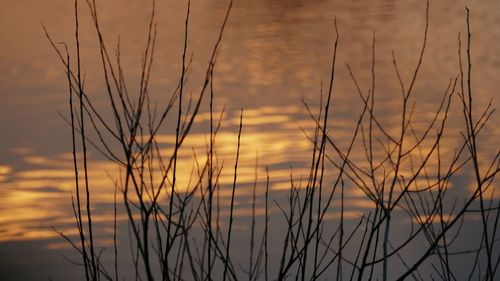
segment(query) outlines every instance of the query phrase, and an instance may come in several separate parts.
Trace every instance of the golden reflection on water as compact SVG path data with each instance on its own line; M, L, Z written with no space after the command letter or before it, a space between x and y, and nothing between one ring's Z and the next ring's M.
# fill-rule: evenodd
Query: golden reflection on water
M74 184L75 186L72 155L67 153L49 157L36 155L30 149L17 154L26 168L16 170L9 166L0 166L0 181L2 185L2 203L0 207L0 241L53 238L59 235L49 227L53 226L69 235L75 235L73 224L74 220L71 209L71 196L75 196ZM274 131L272 133L249 129L261 121L259 111L249 112L249 116L245 120L249 127L243 134L238 172L238 184L252 184L255 179L255 158L257 153L259 158L258 172L263 178L265 174L265 165L279 164L290 160L290 151L295 151L293 158L299 162L307 156L308 141L300 135L295 137L289 130ZM92 205L105 204L114 204L114 181L119 180L120 174L115 164L102 160L92 160L89 164L89 173ZM201 133L188 136L179 153L178 170L178 191L189 188L191 174L196 161L203 163L206 159L207 134ZM226 165L219 179L221 185L232 185L233 179L232 166L235 160L237 133L222 130L217 136L216 143L217 158ZM290 172L287 168L283 171L278 169L271 172L272 182L287 181ZM112 223L114 217L105 213L97 212L93 220L95 223L104 222ZM157 137L160 144L170 145L176 140L171 136L161 135ZM242 207L236 214L244 216L251 213ZM243 189L237 193L242 196L249 195L249 190ZM230 190L220 192L222 197L230 197ZM118 221L126 220L126 216L118 216ZM80 171L80 181L83 182L83 172ZM193 155L193 148L197 153L196 160ZM232 120L225 120L229 125ZM285 117L281 122L289 120ZM268 108L262 111L272 111ZM298 174L299 169L293 171Z
M75 197L75 186L72 155L68 153L51 156L40 156L28 149L16 152L21 159L24 168L17 169L7 166L0 166L0 180L2 184L2 204L0 208L0 241L53 238L59 235L49 227L53 226L69 235L75 235L74 220L71 209L71 197ZM299 130L296 122L293 130L283 125L280 130L262 131L259 126L270 124L287 124L291 122L290 117L284 113L296 113L298 108L290 108L284 112L275 108L265 107L261 109L248 110L245 114L237 179L239 186L253 185L257 171L259 183L266 178L266 167L270 167L270 190L290 189L290 175L296 178L306 178L309 171L302 163L309 158L311 144ZM89 164L89 173L92 205L114 204L114 182L119 180L120 174L115 164L104 160L92 160ZM208 136L204 133L191 133L179 153L177 191L190 188L191 179L196 162L203 163L206 159L206 151ZM221 129L216 138L216 154L218 165L225 165L218 182L222 186L231 186L233 182L233 167L236 153L237 133ZM107 213L99 211L95 213L94 222L112 223L114 217ZM175 140L174 136L160 135L157 139L160 145L172 147ZM250 207L240 207L236 213L237 216L250 216L252 211ZM249 188L237 189L237 196L250 196L252 192ZM223 203L231 194L230 189L221 189L220 196ZM237 121L228 117L221 123L230 125ZM120 215L117 220L126 221L126 216ZM313 121L304 121L300 123L314 125ZM258 194L262 195L263 187L259 186ZM83 172L80 171L80 181L83 182ZM257 215L262 213L262 209L257 209ZM202 114L200 121L204 121Z
M8 241L53 238L59 235L50 228L53 226L67 235L76 235L71 207L71 196L75 197L72 153L66 153L50 156L41 156L30 150L21 150L17 154L24 164L22 168L16 169L6 165L0 166L0 182L2 186L2 203L0 207L0 241ZM305 119L293 120L292 115L301 112L299 108L289 108L284 110L280 108L265 107L244 111L243 127L237 183L243 188L237 188L236 195L241 198L251 198L252 189L244 186L253 186L257 176L257 196L263 196L265 189L266 167L269 167L270 189L274 192L290 190L292 177L296 185L305 182L309 173L308 162L311 156L312 144L298 128L303 127L305 134L313 133L314 121ZM90 160L89 171L92 206L101 206L99 211L94 210L94 223L103 224L103 232L109 232L114 219L109 210L105 211L103 205L112 206L115 192L115 182L120 180L120 173L115 164L105 160ZM240 120L227 115L222 120L222 127L216 137L215 149L217 165L224 167L219 179L219 184L223 187L219 192L221 205L229 204L236 151L237 133L225 128L233 126ZM191 189L193 184L192 177L197 177L197 173L193 170L197 163L205 163L208 141L208 134L194 132L188 136L179 152L177 190L181 191ZM346 205L350 208L343 213L346 219L358 219L365 210L373 208L373 204L360 189L347 186L345 195ZM332 125L331 133L341 144L346 142L353 133L353 120L337 119ZM442 159L450 159L460 143L460 138L445 136L440 151ZM157 139L160 147L168 147L164 153L169 156L176 137L167 135L159 135ZM365 152L361 148L353 151L351 160L360 164L360 168L368 168ZM431 157L426 172L428 177L435 177L439 158ZM238 205L235 215L240 217L251 216L253 211L250 205ZM415 151L414 159L419 159L431 149L432 142L423 142L421 151ZM404 165L399 175L411 177L413 167ZM339 211L334 209L324 217L328 220L338 217ZM277 125L278 129L260 130L267 125ZM264 208L258 207L254 210L260 217L264 212ZM117 221L127 221L126 214L119 214ZM336 169L326 170L327 177L336 174ZM279 211L273 206L269 213L279 216ZM201 114L199 122L206 122L207 114ZM61 248L64 244L50 244L50 248ZM377 151L376 157L383 157L383 149ZM332 206L339 206L340 202L335 198ZM222 211L221 217L229 216L227 211ZM495 189L494 185L488 191L490 195ZM414 143L409 142L406 146L411 147ZM449 188L453 188L455 183L450 183Z

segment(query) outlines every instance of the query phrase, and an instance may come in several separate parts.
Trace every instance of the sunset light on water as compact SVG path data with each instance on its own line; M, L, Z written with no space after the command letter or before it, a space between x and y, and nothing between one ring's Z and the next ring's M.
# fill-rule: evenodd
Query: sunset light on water
M498 279L500 197L498 193L499 150L498 97L500 66L500 4L494 1L455 1L385 0L352 2L341 0L311 1L270 0L162 1L26 1L6 3L0 12L0 133L0 280L431 280L494 280ZM75 19L75 2L78 8L78 30Z

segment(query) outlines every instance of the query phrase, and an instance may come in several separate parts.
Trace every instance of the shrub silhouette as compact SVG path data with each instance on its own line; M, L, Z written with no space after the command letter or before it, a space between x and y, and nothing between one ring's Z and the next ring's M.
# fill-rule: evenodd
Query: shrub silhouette
M363 107L352 131L347 147L342 148L333 134L329 133L329 112L333 98L339 32L333 46L332 65L328 91L316 114L305 104L315 126L314 134L309 138L312 147L309 178L301 185L291 179L286 204L272 198L268 173L263 198L256 197L257 178L253 189L247 265L243 265L235 256L236 248L234 234L235 200L238 190L238 168L241 138L244 138L245 111L241 110L232 185L224 186L218 181L222 167L216 163L215 145L222 117L213 117L213 71L232 5L230 1L216 42L212 50L199 93L187 102L185 88L190 62L186 56L191 1L187 2L183 51L179 82L162 109L153 109L149 94L149 78L154 56L156 34L154 0L143 61L138 94L133 95L127 90L120 60L111 56L100 28L96 4L91 0L87 3L98 40L105 84L112 121L108 121L97 109L84 86L80 61L79 10L75 0L75 38L76 52L72 57L67 49L60 49L46 33L66 69L68 86L75 174L75 196L72 200L79 237L77 242L60 233L80 253L86 280L121 280L125 278L118 260L117 216L120 209L115 195L114 224L114 264L103 263L102 250L96 246L87 166L92 164L87 158L87 147L91 145L122 170L115 188L121 198L128 221L131 259L137 280L305 280L328 279L371 280L406 279L425 280L431 277L444 280L465 279L456 273L457 267L456 256L464 257L471 266L468 279L495 280L499 263L498 233L499 203L492 191L500 163L499 151L480 152L477 137L494 113L491 104L483 109L475 109L471 73L471 34L467 8L467 39L464 47L459 35L457 59L461 65L423 131L415 130L414 114L415 90L427 46L429 2L426 7L426 25L423 35L421 51L409 82L405 83L401 77L397 59L393 55L393 63L401 88L399 128L395 134L384 125L384 117L376 114L375 63L376 49L375 38L372 47L372 84L368 93L363 92L352 69L347 66ZM187 139L204 99L209 99L210 112L209 141L204 161L200 158L192 168L196 175L191 186L179 187L178 151ZM453 100L458 100L463 114L462 140L451 159L446 159L441 151ZM372 208L357 219L347 218L344 194L346 186L357 187L371 202ZM448 188L459 172L469 169L474 178L472 191L461 198L454 198ZM157 138L169 119L175 121L175 142L167 155ZM474 230L481 241L465 250L455 247L457 241L471 237ZM284 229L270 227L270 208L279 208ZM412 228L405 233L394 233L395 220L406 220ZM231 201L227 203L219 202L219 191L229 188ZM480 227L470 228L470 213L479 214ZM480 162L481 153L491 153L493 159L488 163ZM365 160L353 159L353 151L363 151ZM259 218L256 213L257 204L263 205L265 216ZM327 181L325 169L332 168L335 176ZM229 210L227 221L219 212L222 207ZM333 212L336 216L335 221L325 219ZM281 246L269 244L277 240ZM76 58L76 67L70 67Z

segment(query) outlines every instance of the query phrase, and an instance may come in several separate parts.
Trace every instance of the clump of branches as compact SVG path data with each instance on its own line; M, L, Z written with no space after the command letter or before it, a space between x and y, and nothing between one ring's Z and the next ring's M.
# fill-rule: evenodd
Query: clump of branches
M478 136L494 112L491 103L476 114L471 76L471 33L467 9L467 40L464 48L459 34L458 47L459 72L450 81L425 128L419 131L415 125L415 89L424 60L428 33L429 2L425 10L426 22L420 53L409 82L403 81L397 60L393 53L395 76L400 86L399 129L395 132L384 125L384 117L376 114L376 46L374 37L372 48L371 83L368 92L363 92L351 67L346 65L362 106L347 146L341 146L330 127L338 49L340 41L336 23L330 78L326 100L321 99L318 115L305 104L316 130L309 137L312 145L309 174L306 181L299 183L290 175L290 187L284 203L276 197L271 205L270 177L267 173L263 198L257 198L257 166L251 201L252 212L245 266L235 253L243 247L234 241L235 204L238 188L238 167L244 119L241 110L232 185L224 186L219 181L223 165L218 162L215 146L223 115L213 118L214 68L232 5L230 1L206 69L199 93L190 99L186 98L185 87L190 64L187 54L191 3L187 1L182 62L177 86L159 110L150 97L149 85L156 40L155 7L153 3L137 93L133 95L126 85L118 47L114 57L106 44L100 26L95 0L86 0L98 41L109 112L100 112L84 86L81 67L78 0L74 1L76 54L70 55L67 47L62 49L46 34L66 69L69 97L70 119L75 177L75 196L72 201L78 236L75 240L60 233L79 252L86 280L121 280L126 277L118 257L117 218L120 200L128 220L130 256L135 280L312 280L323 279L350 280L429 279L454 280L464 278L455 272L462 263L455 258L463 256L470 266L468 279L495 280L500 262L498 240L499 201L491 190L500 165L500 151L495 151L489 164L482 162L479 149ZM113 251L113 265L106 264L96 242L92 208L92 191L89 183L87 146L92 146L123 171L115 185ZM203 100L208 98L210 111L209 142L204 160L197 159L192 168L192 177L188 186L179 186L179 151L189 136ZM464 120L461 141L450 160L446 158L442 148L454 100L459 100ZM346 217L346 188L358 188L371 203L372 208L357 219ZM458 173L466 169L472 170L471 192L460 198L454 197L449 188ZM465 250L455 246L470 235L470 214L480 214L480 227L473 228L479 235L479 241ZM158 142L159 134L167 129L167 120L175 120L175 141L172 148ZM280 210L282 228L269 224L272 209ZM229 189L230 203L220 202L221 189ZM408 231L395 230L395 223L408 221ZM263 218L256 214L256 204L262 204L265 211ZM364 159L353 158L354 152L363 151ZM227 219L221 215L221 207L230 210ZM90 139L88 129L96 137ZM333 212L335 220L327 219ZM110 112L111 121L105 117Z

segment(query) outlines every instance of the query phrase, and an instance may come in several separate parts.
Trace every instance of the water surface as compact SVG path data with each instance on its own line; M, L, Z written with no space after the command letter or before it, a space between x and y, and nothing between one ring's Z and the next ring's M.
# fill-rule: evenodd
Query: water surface
M228 168L221 178L222 185L231 183L240 108L244 108L243 140L239 179L242 186L252 186L257 154L259 182L265 178L265 167L269 166L272 190L286 190L289 186L290 168L298 179L307 177L311 146L301 129L310 133L314 125L303 103L308 103L317 114L322 89L325 97L329 79L336 21L340 35L330 129L341 143L345 143L363 106L346 66L352 67L365 95L371 87L372 46L375 38L377 93L377 110L386 125L397 130L400 104L399 86L392 61L394 51L403 80L408 84L418 59L425 28L425 2L413 0L341 1L256 0L235 2L215 70L215 108L217 113L225 109L218 141L218 155ZM45 36L40 23L46 27L56 42L66 42L74 52L72 3L60 0L6 2L0 13L0 156L0 272L9 280L33 279L19 268L46 279L64 280L80 272L69 269L68 263L57 253L74 254L51 227L55 227L71 236L75 234L70 198L73 187L70 129L60 115L68 116L68 100L64 69ZM500 43L500 4L496 1L445 1L432 1L430 9L428 43L421 72L415 88L417 106L415 118L424 122L429 119L429 109L435 110L450 80L459 75L458 36L466 32L465 5L471 9L473 82L477 106L483 107L491 100L497 105L500 85L500 54L497 47ZM111 49L120 38L122 61L132 89L137 80L151 6L140 1L114 0L99 3L102 28ZM157 2L158 38L150 93L160 101L170 95L178 80L181 64L183 24L186 7L184 1L169 0ZM198 93L227 3L219 0L193 2L188 52L194 56L187 92ZM81 3L82 53L87 91L91 92L99 109L105 110L106 102L96 41L85 4ZM118 175L116 167L101 158L96 151L91 151L92 188L96 190L93 200L96 207L113 204L112 178ZM179 166L188 171L192 165L192 147L202 155L207 142L208 105L204 104L192 135L185 146ZM497 118L494 114L481 139L483 151L497 151L500 134ZM454 147L460 142L461 111L454 107L450 119L450 133L445 140L447 146ZM370 203L359 191L352 190L348 195L353 205L352 218ZM112 217L103 215L95 220L108 233ZM163 132L164 144L172 144L173 130ZM248 216L250 209L243 204L239 216ZM353 157L363 159L363 153L358 150ZM251 192L241 192L242 202ZM47 259L32 259L47 254Z

